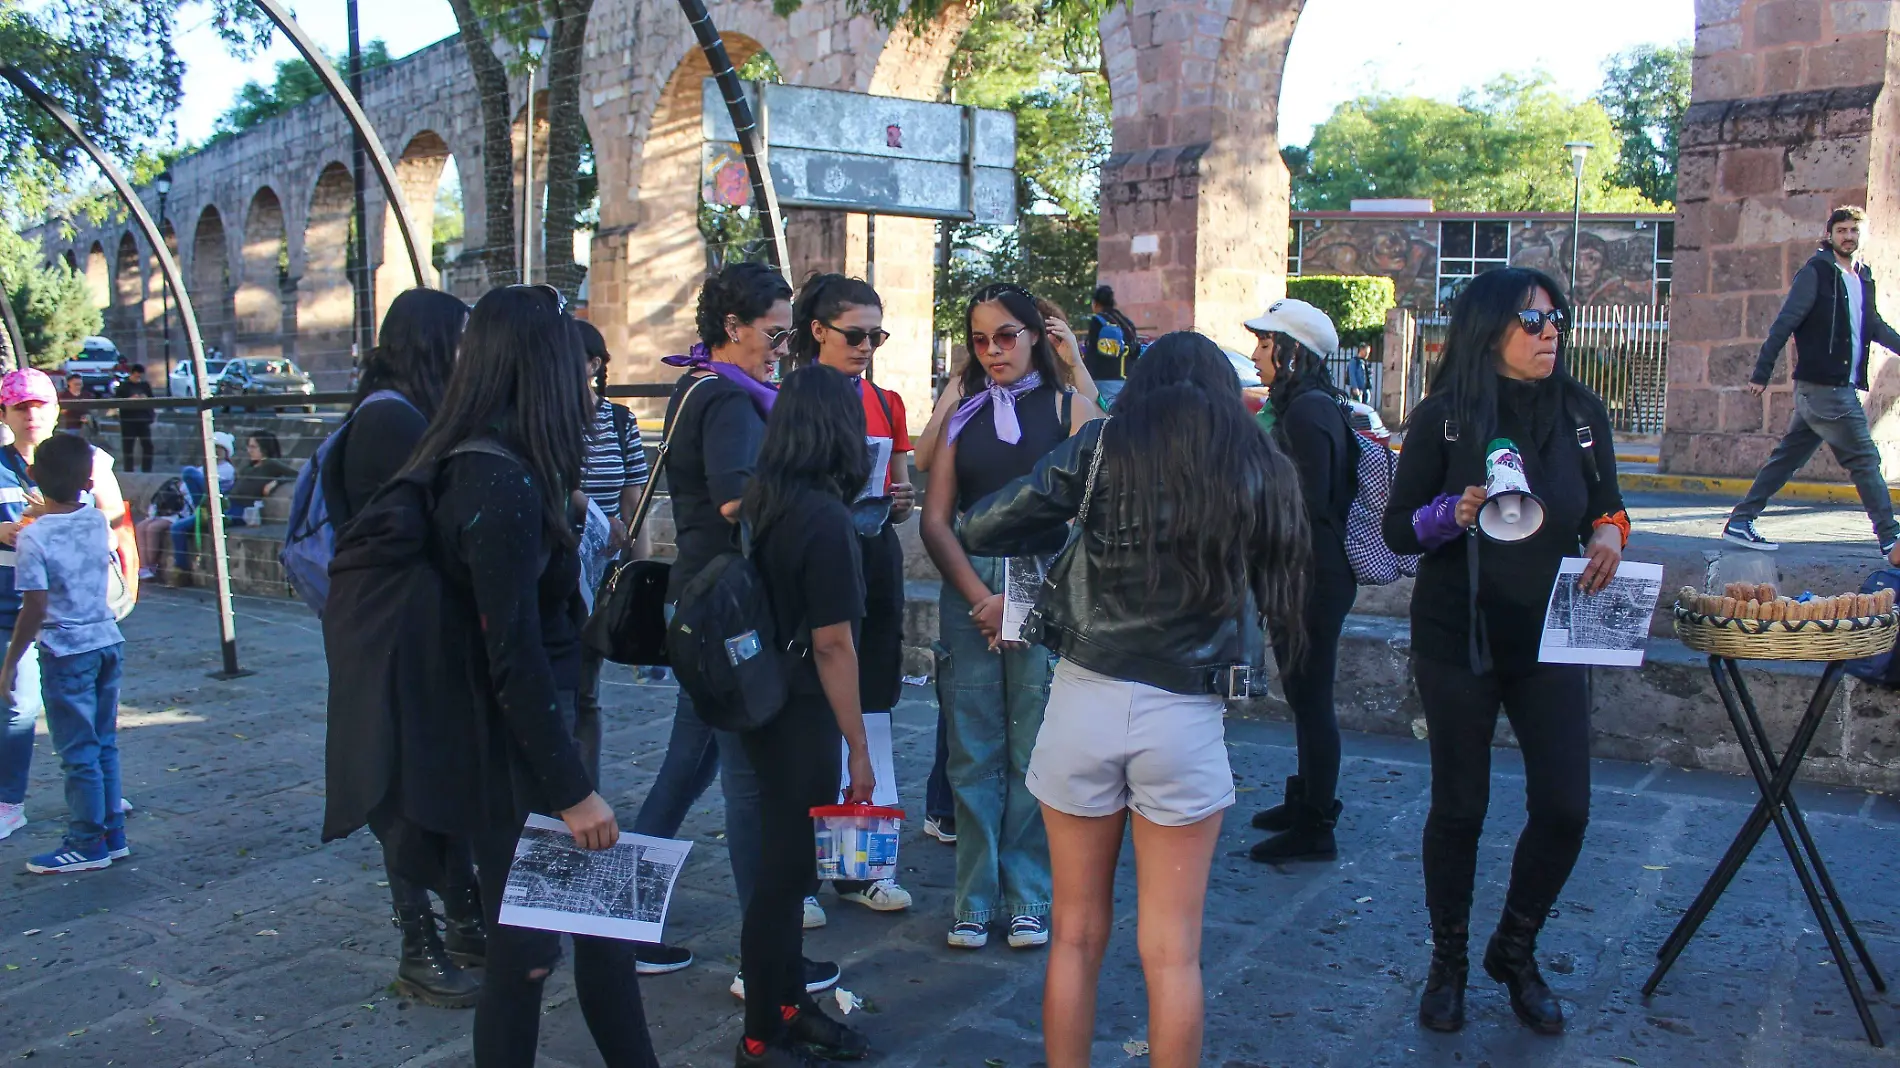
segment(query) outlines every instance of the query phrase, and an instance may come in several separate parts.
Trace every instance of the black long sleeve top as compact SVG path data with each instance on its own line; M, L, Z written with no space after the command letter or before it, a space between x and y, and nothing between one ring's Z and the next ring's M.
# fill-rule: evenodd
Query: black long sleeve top
M1354 491L1355 453L1350 431L1334 397L1321 389L1307 389L1293 397L1276 419L1273 431L1299 471L1302 494L1307 506L1315 577L1328 587L1343 583L1351 586L1355 580L1345 551L1346 523Z

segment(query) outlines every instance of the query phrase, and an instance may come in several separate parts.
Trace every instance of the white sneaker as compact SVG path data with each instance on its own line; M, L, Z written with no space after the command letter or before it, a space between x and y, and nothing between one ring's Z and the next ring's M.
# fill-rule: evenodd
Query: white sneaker
M1040 917L1024 915L1015 917L1012 921L1008 938L1008 943L1011 948L1032 948L1046 945L1049 940L1049 932L1046 920Z
M912 895L891 879L874 881L867 889L839 895L842 900L857 903L876 911L884 912L905 910L912 906Z
M827 924L828 918L823 908L815 897L805 897L803 904L803 928L808 929L822 928Z
M118 810L121 814L127 814L132 813L135 809L134 804L128 799L122 797L119 799Z
M15 831L25 826L27 822L24 812L24 804L0 803L0 840L8 837Z
M947 940L949 946L954 948L977 949L983 948L987 944L988 932L986 925L970 922L960 922L953 926L949 932Z
M926 818L923 829L925 834L945 844L954 845L958 839L954 829L954 822L947 830L943 825L943 821L935 817Z

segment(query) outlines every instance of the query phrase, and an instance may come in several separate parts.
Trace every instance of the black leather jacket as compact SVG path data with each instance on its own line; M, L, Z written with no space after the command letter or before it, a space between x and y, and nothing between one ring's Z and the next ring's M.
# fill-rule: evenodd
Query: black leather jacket
M1230 693L1235 687L1234 668L1252 662L1248 650L1259 647L1258 619L1242 620L1253 615L1252 608L1223 619L1180 609L1177 581L1165 576L1152 594L1140 554L1130 551L1134 533L1115 519L1119 510L1097 484L1081 537L1055 563L1037 605L1043 623L1040 641L1048 650L1095 672L1184 694ZM1042 458L1031 472L976 503L956 524L965 549L977 555L1007 555L1026 540L1075 518L1081 509L1092 459L1108 420L1096 420ZM1123 605L1148 606L1130 612Z

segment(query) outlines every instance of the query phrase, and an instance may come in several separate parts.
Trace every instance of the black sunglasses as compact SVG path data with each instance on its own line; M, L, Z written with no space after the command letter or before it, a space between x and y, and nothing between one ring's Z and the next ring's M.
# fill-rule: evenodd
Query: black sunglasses
M1529 309L1518 312L1517 317L1524 330L1531 335L1541 335L1547 323L1561 332L1565 327L1568 319L1562 309L1554 309L1542 310Z
M858 347L869 337L872 349L880 348L892 336L883 329L866 330L859 328L844 328L825 321L819 320L825 327L840 334L848 347Z
M554 303L558 313L566 313L566 298L556 287L545 283L520 283L509 285L509 289L521 289L533 291L549 297Z

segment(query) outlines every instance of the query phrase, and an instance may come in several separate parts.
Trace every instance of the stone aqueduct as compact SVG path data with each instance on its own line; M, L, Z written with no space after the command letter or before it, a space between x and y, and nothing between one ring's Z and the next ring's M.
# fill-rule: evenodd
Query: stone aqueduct
M1764 401L1746 394L1743 369L1832 203L1866 203L1871 217L1873 266L1884 280L1900 279L1900 0L1698 0L1693 103L1683 135L1665 469L1747 474L1758 467L1790 408L1785 372ZM1113 153L1102 173L1101 272L1146 331L1195 326L1233 345L1240 322L1283 286L1288 178L1278 156L1277 113L1282 68L1305 0L1121 0L1103 16L1101 34L1113 105ZM350 210L349 132L337 108L319 99L178 162L166 211L206 337L229 353L291 353L334 386L347 368L351 302L344 268ZM589 315L609 339L620 380L654 380L658 357L686 345L706 253L696 222L703 59L674 0L597 0L587 37L581 102L596 150L602 204L591 251ZM763 48L793 83L910 97L935 97L970 12L954 5L924 30L882 28L841 0L812 0L784 19L764 0L715 0L709 6L737 63ZM430 231L436 185L450 156L462 177L466 234L485 232L477 92L453 37L365 77L364 105L388 148L422 232ZM161 282L143 241L122 223L43 235L46 251L84 270L123 349L149 364L161 362ZM879 218L875 275L896 337L880 358L879 379L903 390L914 410L928 403L932 224ZM796 276L818 268L865 271L863 217L794 212L787 222ZM379 305L414 283L378 190L371 184L368 234ZM1900 462L1900 428L1887 425L1900 391L1900 362L1888 356L1875 373L1878 436ZM484 279L464 258L440 282L460 292L478 291Z

